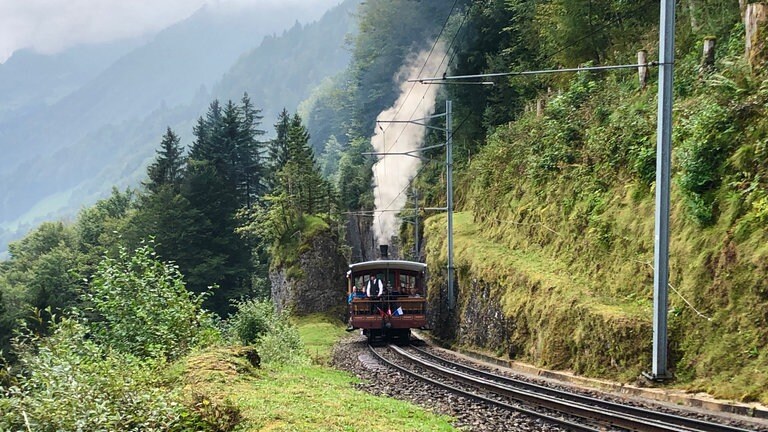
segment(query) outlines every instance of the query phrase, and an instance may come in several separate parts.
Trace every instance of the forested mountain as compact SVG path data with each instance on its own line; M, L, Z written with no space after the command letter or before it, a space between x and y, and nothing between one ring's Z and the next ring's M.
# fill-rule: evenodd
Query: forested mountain
M179 130L184 140L189 141L193 120L204 111L212 96L209 89L220 88L222 94L239 93L238 99L251 88L275 105L269 113L273 118L283 106L293 109L307 95L312 84L344 67L345 57L342 48L354 1L349 1L316 24L298 25L295 18L308 19L319 15L318 10L290 5L284 8L229 11L202 9L188 19L160 33L149 42L127 54L76 91L47 108L1 125L0 149L14 156L0 161L0 180L5 185L0 194L0 247L32 227L40 220L70 215L81 205L104 195L112 185L127 186L137 184L164 127L170 125ZM254 62L254 74L264 73L266 78L276 78L275 82L262 81L264 90L260 90L241 72L242 66L232 66L242 54L241 62ZM285 63L284 58L303 58L312 63ZM271 36L292 24L293 28L281 36ZM273 72L278 64L284 65L279 74ZM323 47L327 55L317 55L319 47ZM263 101L253 99L261 107Z
M246 92L263 107L263 113L266 119L275 119L283 107L293 111L302 102L321 81L336 74L348 65L350 58L350 52L344 41L355 33L356 27L354 18L359 1L347 0L329 11L317 22L306 24L296 23L289 29L278 35L267 36L258 47L242 55L213 88L212 95L222 100L236 99Z

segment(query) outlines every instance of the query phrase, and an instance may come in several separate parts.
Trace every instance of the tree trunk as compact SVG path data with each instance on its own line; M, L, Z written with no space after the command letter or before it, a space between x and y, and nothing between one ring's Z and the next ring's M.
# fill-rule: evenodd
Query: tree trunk
M751 3L747 5L744 17L745 31L745 54L750 65L754 72L764 68L766 61L766 39L768 36L766 21L768 21L768 4L764 3Z

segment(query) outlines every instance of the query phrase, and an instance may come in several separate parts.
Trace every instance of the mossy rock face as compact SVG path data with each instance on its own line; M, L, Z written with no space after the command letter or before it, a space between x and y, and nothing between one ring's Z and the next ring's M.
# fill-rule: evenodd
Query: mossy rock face
M458 281L460 293L456 316L460 317L456 322L457 328L454 335L448 328L435 327L435 334L442 338L452 337L454 343L464 346L472 346L506 358L528 362L542 367L572 371L589 376L609 376L630 380L638 376L641 370L650 363L652 329L650 322L644 322L631 318L608 315L576 301L559 302L549 297L550 293L537 289L536 284L508 286L507 290L525 290L528 295L505 301L502 296L505 290L499 290L496 282L490 282L474 276L468 280L460 277ZM452 319L440 315L446 308L432 308L437 322L445 322ZM432 279L432 283L446 283Z
M346 289L343 283L347 266L346 260L341 254L338 239L327 230L313 235L302 242L298 251L298 258L289 266L273 268L270 272L270 278L272 286L271 296L278 310L290 310L294 313L300 315L331 311L344 304Z
M474 229L474 223L460 213L456 219L455 234L458 297L456 308L452 311L446 307L447 291L443 268L445 264L443 237L437 232L428 237L427 258L429 266L428 300L431 308L433 329L436 336L459 345L475 347L502 357L524 361L546 368L569 370L588 376L604 376L632 380L650 363L652 332L650 315L638 314L633 305L605 304L589 294L589 289L556 271L555 265L534 254L516 252L495 244L488 244ZM433 221L427 227L439 227L440 221Z

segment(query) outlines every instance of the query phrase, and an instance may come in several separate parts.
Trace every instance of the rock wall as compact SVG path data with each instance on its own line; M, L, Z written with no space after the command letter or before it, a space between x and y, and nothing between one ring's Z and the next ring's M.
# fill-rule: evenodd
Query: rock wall
M455 310L448 310L444 303L446 278L431 277L428 296L433 334L447 344L476 348L503 358L521 360L538 366L572 371L589 376L636 377L642 368L650 363L650 351L651 329L649 325L597 312L577 302L559 302L555 293L522 275L513 278L513 285L505 287L497 281L489 281L465 268L457 277L458 297ZM512 300L507 294L509 289L522 292Z
M429 322L433 335L447 344L478 349L502 358L521 360L541 367L566 370L589 376L606 376L629 380L636 378L645 367L650 364L651 320L625 313L621 308L602 304L587 296L579 296L559 285L564 282L562 278L542 278L538 268L510 265L505 265L508 252L503 246L482 243L482 239L475 233L463 233L460 225L455 237L456 305L452 310L447 307L445 240L440 222L430 224L434 227L438 225L440 229L431 229L427 239L428 289L427 296L430 313ZM492 255L483 255L473 248L481 244L481 249L499 252L495 260Z
M270 270L271 292L271 297L278 311L289 310L298 315L304 315L321 312L326 313L341 310L345 306L346 296L345 275L347 268L347 259L340 254L339 240L329 232L323 232L307 240L301 245L297 261L291 265Z
M364 217L356 215L348 215L347 220L347 233L346 237L348 245L351 249L351 262L359 262L377 259L376 250L378 247L375 243L371 223L372 219L368 217Z

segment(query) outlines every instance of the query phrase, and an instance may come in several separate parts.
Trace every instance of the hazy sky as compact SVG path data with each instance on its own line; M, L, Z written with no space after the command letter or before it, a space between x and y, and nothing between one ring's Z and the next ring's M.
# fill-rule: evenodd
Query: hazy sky
M32 48L39 52L52 53L79 43L102 42L149 33L163 28L188 16L204 4L220 6L296 4L328 7L338 4L342 0L0 0L0 62L4 62L16 49Z

